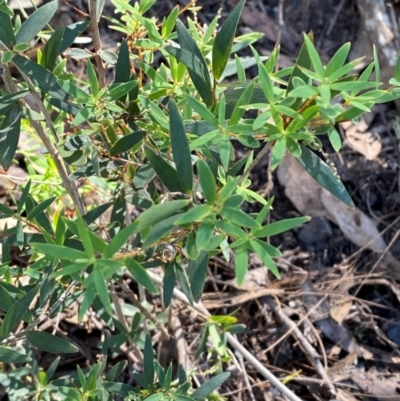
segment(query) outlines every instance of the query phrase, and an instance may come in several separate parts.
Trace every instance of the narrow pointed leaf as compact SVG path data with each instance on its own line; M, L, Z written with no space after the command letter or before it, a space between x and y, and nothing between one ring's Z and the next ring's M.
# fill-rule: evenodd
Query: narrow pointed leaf
M214 103L208 71L204 66L199 58L194 54L187 50L178 48L172 46L168 46L164 48L167 51L179 61L187 67L190 77L200 96L208 107L211 107Z
M204 383L199 387L191 394L191 398L206 398L215 390L219 387L227 380L230 375L230 372L226 372L212 378L206 382Z
M0 346L0 362L5 363L25 363L31 361L31 358L27 355L16 351L11 348L4 346Z
M8 47L8 48L12 48L16 42L16 39L14 34L14 30L12 26L11 21L10 15L1 10L0 11L0 41L4 43L4 45Z
M50 71L53 71L58 56L61 43L63 37L65 32L65 27L60 26L52 35L48 41L43 51L42 60L42 65Z
M127 267L129 271L137 282L145 288L150 292L156 294L159 292L153 281L147 272L145 268L141 265L134 259L126 258L125 261Z
M128 46L126 40L123 40L120 47L117 61L115 69L115 78L114 83L124 82L128 82L130 79L130 66L129 53Z
M294 228L310 220L310 218L306 216L302 217L277 221L259 229L254 232L254 236L261 238L272 236L285 232Z
M208 260L209 262L208 252L202 250L196 260L189 260L188 266L189 284L190 282L191 291L195 300L196 300L202 295L205 281L208 269Z
M79 348L67 341L61 338L46 332L40 331L27 331L26 334L28 340L32 345L41 350L51 353L59 354L60 353L75 353L79 351Z
M103 254L104 258L109 258L119 251L132 235L161 221L172 215L177 213L187 206L189 202L186 200L174 200L164 204L154 205L145 211L131 224L120 231L118 233L111 241Z
M145 154L151 165L162 182L170 192L184 192L184 188L183 188L177 172L163 157L157 154L150 148L145 148Z
M7 170L11 164L15 154L18 144L20 134L21 124L21 108L19 104L14 104L11 108L6 111L5 117L0 128L0 164L3 169Z
M142 141L142 140L146 135L146 131L137 131L130 134L125 135L116 142L113 145L110 149L110 154L111 156L115 156L116 154L123 153L130 150L131 149L140 142Z
M246 247L245 246L241 246L236 249L235 258L235 273L237 284L240 286L243 282L249 265L248 260L248 252Z
M80 259L85 260L89 258L85 253L75 249L68 247L60 245L43 243L30 243L31 247L37 251L45 255L50 257L57 258L68 261L75 261Z
M57 10L59 6L59 0L54 0L39 8L23 23L16 36L16 43L29 43L49 22L54 15Z
M83 21L77 22L67 26L65 29L64 35L59 48L59 54L63 53L66 49L72 45L77 37L89 26L90 22L90 20L87 20Z
M232 12L228 17L217 34L213 45L212 54L212 63L214 79L219 80L223 73L227 64L230 54L237 27L245 2L244 0L241 0L235 7Z
M343 184L328 165L322 161L319 157L304 146L300 145L302 150L301 156L297 159L300 164L319 184L330 192L347 205L354 206L350 196Z
M5 316L0 327L0 341L3 341L11 332L17 324L19 324L29 307L37 293L40 287L34 287L10 307Z
M204 196L206 200L209 205L214 205L216 198L216 181L213 173L211 169L204 161L200 159L197 164L198 174L200 183Z
M182 119L175 101L171 98L169 101L170 121L170 131L172 150L180 182L181 182L184 192L189 194L192 192L193 180L191 156L188 142L183 124Z
M143 367L143 373L146 380L150 385L153 385L154 379L154 375L155 373L153 360L154 360L153 348L151 338L148 334L145 340L144 354Z
M26 74L31 81L35 84L44 92L52 96L57 99L64 100L73 100L73 98L58 84L55 76L46 69L33 61L24 57L20 55L15 55L13 60L17 67Z

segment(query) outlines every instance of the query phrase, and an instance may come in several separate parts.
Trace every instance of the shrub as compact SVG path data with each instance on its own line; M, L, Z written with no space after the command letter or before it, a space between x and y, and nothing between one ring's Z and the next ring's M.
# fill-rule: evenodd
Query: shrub
M359 76L350 73L361 61L346 62L351 44L342 45L325 67L314 46L312 34L304 35L304 42L294 66L278 70L279 46L268 57L261 57L251 45L261 36L256 33L234 37L244 1L240 1L218 30L219 16L204 29L188 17L186 26L178 19L180 12L178 5L161 23L145 15L156 0L142 0L133 4L120 0L112 0L118 18L108 18L111 27L124 35L117 54L100 49L98 25L102 3L91 2L90 17L54 31L43 31L59 6L55 0L37 9L23 24L4 3L0 5L0 47L2 75L6 90L0 100L0 165L6 172L12 163L22 129L38 139L47 151L43 154L31 153L29 169L42 166L44 184L27 183L15 208L0 204L0 217L14 219L1 234L3 257L0 269L0 308L4 311L0 328L0 361L7 365L0 379L11 400L26 399L111 400L116 395L126 398L160 400L166 397L179 401L208 397L229 376L222 372L194 391L190 373L179 367L176 381L172 376L172 365L164 369L154 358L149 331L160 330L161 322L155 312L147 312L131 290L135 285L156 296L161 293L164 308L170 305L177 283L191 304L202 296L210 256L221 254L229 261L233 259L238 285L243 282L248 265L248 252L255 252L274 275L280 277L274 259L282 254L264 239L289 230L309 220L303 217L265 223L274 199L265 199L251 189L251 172L263 155L269 154L271 171L275 169L289 151L320 184L349 206L352 200L336 173L313 152L321 148L320 135L326 135L336 151L342 145L334 124L357 119L375 104L400 98L400 68L388 89L380 89L377 57ZM84 373L79 366L72 380L58 373L59 357L44 372L31 346L55 354L79 351L69 336L54 335L36 328L72 305L77 305L79 321L93 309L112 334L101 342L99 361ZM208 334L213 334L219 371L227 357L224 344L226 333L241 331L234 318L212 318L206 323L198 354L205 349ZM128 343L144 366L142 373L133 372L137 387L119 381L128 363L107 361L110 351L122 355L120 348ZM31 259L27 269L10 265L10 247L17 247ZM85 60L87 81L79 81L69 69L71 58ZM74 45L89 27L92 33L95 52L84 50ZM98 204L90 207L83 201L88 190L105 193ZM26 51L34 49L40 37L45 43L43 50L36 49L37 62L27 57ZM246 202L261 204L260 212L249 214L240 208ZM129 294L134 305L120 304L115 288ZM249 150L246 156L237 160L233 145L236 141ZM40 111L34 111L24 99L31 93ZM245 74L249 67L257 67L258 75L249 81ZM55 189L45 181L61 178L62 185ZM163 276L158 279L152 268L163 266ZM238 56L244 48L250 48L252 56ZM111 69L115 72L112 83L105 76ZM99 220L110 209L108 221L104 224ZM369 80L374 68L376 81ZM19 74L10 75L12 66Z

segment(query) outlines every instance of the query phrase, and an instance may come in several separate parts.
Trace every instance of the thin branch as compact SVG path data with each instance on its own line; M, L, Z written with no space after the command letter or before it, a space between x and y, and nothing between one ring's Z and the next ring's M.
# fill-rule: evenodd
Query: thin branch
M90 0L89 3L90 20L91 20L90 26L92 33L93 44L95 49L95 58L97 67L99 83L100 88L104 88L106 84L105 79L105 73L102 58L98 55L101 50L101 42L100 35L98 27L98 20L100 16L98 16L96 11L97 7L97 0Z
M272 142L267 142L269 143L266 143L262 150L261 150L253 161L252 163L243 174L239 181L239 183L243 181L249 175L252 170L259 162L264 155L270 150L272 146Z

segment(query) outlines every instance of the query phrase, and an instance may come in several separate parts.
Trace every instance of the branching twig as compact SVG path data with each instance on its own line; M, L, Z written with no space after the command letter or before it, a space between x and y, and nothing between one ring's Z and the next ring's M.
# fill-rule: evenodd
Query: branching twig
M283 324L287 329L291 330L293 334L307 352L317 372L320 376L327 384L332 394L335 394L336 392L335 388L332 383L320 360L320 357L315 349L303 335L296 324L281 310L273 299L269 297L264 297L265 301L272 310L277 317Z

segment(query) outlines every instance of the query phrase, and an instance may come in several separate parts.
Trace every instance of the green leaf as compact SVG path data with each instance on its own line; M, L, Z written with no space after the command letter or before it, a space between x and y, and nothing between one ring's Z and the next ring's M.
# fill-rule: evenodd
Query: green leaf
M341 138L339 134L336 130L335 127L328 132L328 136L333 148L337 152L340 150L341 146Z
M0 34L0 41L4 43L4 45L8 47L8 48L12 48L16 41L16 40L13 27L11 23L11 19L9 15L0 9L0 27L1 25Z
M154 369L154 364L153 362L154 358L153 349L151 338L148 334L147 336L146 334L144 351L143 364L143 373L147 381L150 385L153 385L155 372Z
M268 72L264 65L261 63L259 63L258 68L259 74L259 78L261 85L263 91L268 102L273 104L275 101L275 97L271 80Z
M110 89L109 94L111 98L111 100L119 100L138 86L138 82L137 79L126 82L112 85L112 89Z
M212 205L215 203L216 197L216 181L213 173L210 167L203 160L199 159L197 166L198 174L202 192L207 202L207 204Z
M72 45L77 37L89 26L90 22L90 20L83 20L85 21L80 21L72 24L65 27L65 31L59 48L59 54L60 54L65 51L68 47Z
M308 82L308 78L302 71L300 67L307 68L309 69L311 66L311 60L307 48L305 41L301 48L291 75L288 82L287 91L288 95L294 88L294 78L297 77L301 79L305 82ZM292 109L297 110L301 103L301 99L298 99L291 107ZM310 33L311 38L314 37Z
M194 301L190 286L188 277L186 272L182 266L181 267L180 263L175 260L171 263L173 263L175 270L175 272L177 279L182 291L187 298L189 302L193 305Z
M167 46L165 50L186 66L192 81L198 92L200 96L208 107L213 106L214 102L208 71L206 66L204 66L198 56L183 48L178 48L171 46Z
M31 180L29 180L25 186L23 190L21 195L20 200L17 207L17 213L20 215L23 210L28 197L31 186Z
M175 225L184 225L197 221L201 221L206 217L210 215L213 211L213 207L208 205L197 205L188 210L185 214L175 221Z
M31 359L29 356L16 351L9 347L4 346L0 346L0 362L5 363L26 363L31 361Z
M168 307L171 301L175 284L175 280L176 276L175 273L174 264L172 263L168 263L166 269L165 274L163 280L163 298L164 308Z
M170 114L170 131L172 151L178 175L183 189L185 193L189 194L192 192L193 180L191 156L188 142L183 124L182 119L177 106L174 100L171 97L168 102Z
M88 60L87 61L87 71L89 83L91 91L91 93L95 96L97 96L99 92L99 83L97 77L96 72L90 59Z
M28 214L26 218L28 220L32 220L39 214L45 211L54 201L57 197L52 197L45 200L33 208Z
M20 134L21 122L21 108L19 104L15 104L7 110L3 121L0 128L0 164L4 170L8 170L8 169L11 164L15 154L18 144Z
M254 89L254 82L252 82L244 91L241 95L236 103L229 121L229 125L234 125L238 123L245 112L245 109L242 107L251 103L251 101Z
M260 227L260 224L248 214L244 212L239 208L225 207L225 205L221 213L224 219L233 223L237 225L253 229L256 229Z
M270 252L269 252L271 247L270 245L262 241L257 239L258 240L253 240L249 241L250 246L253 251L258 255L266 267L278 278L280 278L280 275L278 270L274 262L271 257Z
M5 316L0 327L0 341L3 341L11 332L17 324L19 324L31 304L39 289L37 285L24 295L16 302L10 307Z
M124 82L128 82L130 79L130 66L129 51L127 41L123 40L121 43L118 55L118 57L115 69L115 76L114 83Z
M328 165L323 162L319 157L304 146L300 145L302 150L301 156L297 159L300 164L319 184L330 192L340 200L349 206L354 206L350 196L343 184Z
M324 72L324 68L318 53L312 41L308 35L304 34L304 38L307 49L312 65L313 66L316 73L319 77L322 80L325 74Z
M31 247L38 252L51 257L59 259L68 261L87 260L88 256L84 252L68 247L60 245L44 243L30 243Z
M212 51L212 63L214 79L218 81L224 71L228 61L231 52L232 46L240 16L242 12L245 2L245 0L241 0L235 7L222 26L215 38Z
M110 300L109 291L106 279L104 275L100 260L98 264L96 263L94 267L93 271L90 276L92 278L94 286L97 292L98 297L101 303L104 307L106 312L110 315L112 315L111 301Z
M134 233L139 232L179 212L190 203L186 200L174 200L167 203L155 205L143 212L134 222L123 229L112 239L104 253L104 258L109 258L119 251L128 240Z
M144 267L138 263L135 259L129 258L125 258L125 263L127 268L133 277L135 281L141 285L145 288L150 292L154 294L158 294L158 290L153 281L149 275Z
M27 75L30 80L40 88L43 92L52 96L57 99L69 101L74 99L57 83L56 77L46 69L33 61L24 57L20 55L16 54L13 59L14 62L19 69Z
M25 90L21 90L21 91L4 96L3 95L0 99L0 115L4 115L7 110L15 103L17 102L17 100L21 99L28 95L29 91Z
M226 372L212 378L204 383L199 387L191 394L191 398L207 398L212 392L218 388L227 380L230 375L230 372Z
M32 345L41 350L51 353L57 353L55 354L64 353L75 353L79 351L79 348L67 341L61 338L46 332L40 331L27 331L26 334L28 340Z
M306 215L305 217L294 218L282 220L269 224L253 232L256 237L261 238L273 236L287 231L292 229L310 220Z
M206 278L208 269L208 260L209 262L208 252L202 250L196 260L189 260L188 267L188 271L189 281L192 293L195 300L197 300L202 295Z
M198 100L186 93L184 95L186 100L192 108L193 110L199 114L201 118L209 123L208 128L209 126L211 131L212 130L217 127L218 127L219 123L218 120L210 110L202 103L198 101Z
M116 141L110 149L110 155L112 156L129 151L131 149L145 138L146 134L146 131L138 131L131 133L124 136Z
M176 20L176 28L178 35L179 42L181 46L181 48L187 51L191 54L197 57L200 62L202 66L204 71L208 70L207 64L199 48L196 43L191 34L180 20ZM210 78L207 71L207 73L204 77L206 81L210 82Z
M54 0L50 2L37 9L34 13L30 15L28 19L23 23L16 36L16 43L29 43L49 22L54 15L57 10L59 6L59 0Z
M41 64L50 71L53 71L59 52L60 47L65 31L65 27L60 26L52 35L48 41L43 51L42 60Z
M343 66L346 60L350 50L351 45L349 41L339 48L330 60L325 70L325 78L329 78L329 76Z
M235 256L235 274L237 283L240 287L242 285L249 265L248 260L248 252L246 246L241 246L236 249Z
M169 217L159 222L153 226L143 242L142 249L146 249L153 245L172 231L175 222L179 217L183 215L183 212Z
M14 52L10 50L8 50L4 52L1 57L1 63L4 64L9 64L12 59L14 55Z
M171 192L184 192L179 176L176 170L161 156L157 154L149 147L145 147L145 154L151 165L160 179L167 189Z
M76 223L78 231L78 238L81 240L87 255L90 259L94 259L95 258L95 254L91 236L93 233L86 227L83 219L81 215L79 214L78 213Z
M210 240L214 232L215 227L214 223L207 220L206 220L201 223L196 232L196 242L195 244L197 248L197 250L206 250L207 248L210 244L211 240Z
M286 148L286 138L284 137L280 137L276 142L272 150L271 157L271 170L273 171L280 163L282 161L285 154Z

